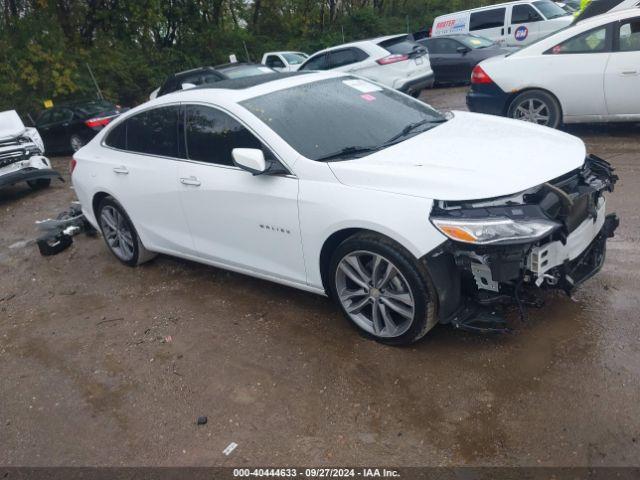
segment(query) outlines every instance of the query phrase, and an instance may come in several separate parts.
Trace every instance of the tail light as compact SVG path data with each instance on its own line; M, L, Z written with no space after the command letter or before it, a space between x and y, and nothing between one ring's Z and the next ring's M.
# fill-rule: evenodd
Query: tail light
M395 63L408 60L410 56L403 54L395 54L388 56L377 60L377 63L381 65L386 65Z
M494 82L489 75L478 65L472 70L471 81L472 84L490 84Z
M103 127L107 125L113 118L113 117L109 116L111 117L100 117L92 118L88 120L85 121L85 125L91 128L99 127Z
M72 158L69 165L69 171L70 175L74 173L73 172L77 164L77 160L73 157Z

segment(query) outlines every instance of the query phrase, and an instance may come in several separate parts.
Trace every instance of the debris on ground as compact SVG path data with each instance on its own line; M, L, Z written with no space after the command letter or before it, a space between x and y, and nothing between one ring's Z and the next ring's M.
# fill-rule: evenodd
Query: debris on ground
M207 416L198 416L196 422L197 425L204 425L206 424L208 420Z

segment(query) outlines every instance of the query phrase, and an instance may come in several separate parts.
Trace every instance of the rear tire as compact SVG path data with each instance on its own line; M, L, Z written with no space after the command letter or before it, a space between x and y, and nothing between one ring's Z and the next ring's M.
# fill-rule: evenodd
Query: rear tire
M75 134L70 136L70 147L71 151L75 153L79 150L85 145L85 141L78 135Z
M333 253L328 271L327 283L332 297L340 307L344 315L356 329L366 337L388 345L409 345L419 340L437 323L436 310L436 294L435 289L426 269L405 249L395 242L383 236L373 233L364 232L355 235L342 242Z
M125 265L133 267L149 261L157 255L147 250L142 243L132 222L124 209L113 197L107 196L101 201L97 210L96 215L100 229L107 245L112 254Z
M51 183L51 179L50 178L47 178L43 179L39 179L27 181L28 186L33 190L38 190L42 189L47 188L49 187Z
M520 94L514 98L510 104L507 113L507 117L515 119L530 122L556 129L560 126L562 119L562 113L560 105L553 95L541 90L531 90Z

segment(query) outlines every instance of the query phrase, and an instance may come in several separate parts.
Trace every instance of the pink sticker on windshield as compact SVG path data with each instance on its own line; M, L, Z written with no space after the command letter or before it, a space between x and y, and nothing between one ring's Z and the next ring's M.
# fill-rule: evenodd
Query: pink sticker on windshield
M362 94L364 95L360 95L360 97L367 101L375 101L376 99L377 98L370 94Z

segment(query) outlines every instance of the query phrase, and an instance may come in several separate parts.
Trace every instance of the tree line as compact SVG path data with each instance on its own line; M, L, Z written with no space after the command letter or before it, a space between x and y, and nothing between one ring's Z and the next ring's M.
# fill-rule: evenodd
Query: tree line
M228 62L230 53L243 60L259 61L265 51L286 49L313 52L331 45L378 35L422 30L430 26L434 17L444 13L494 3L490 0L0 0L0 110L15 109L24 115L42 110L44 101L50 99L57 103L95 98L96 92L89 70L89 65L105 98L125 106L134 106L146 100L149 94L170 74L184 69Z

